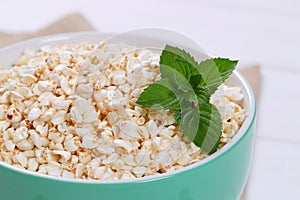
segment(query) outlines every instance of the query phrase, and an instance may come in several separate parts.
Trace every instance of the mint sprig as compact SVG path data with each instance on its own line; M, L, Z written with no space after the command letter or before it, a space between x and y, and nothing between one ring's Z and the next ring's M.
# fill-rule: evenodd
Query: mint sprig
M157 109L174 110L174 117L184 135L205 151L209 153L213 153L217 150L222 131L222 123L221 116L217 108L210 103L210 97L217 89L231 74L238 62L223 58L212 58L199 63L187 52L176 47L167 45L162 52L160 58L160 63L161 79L150 85L143 91L138 100L137 103L145 107L152 109Z

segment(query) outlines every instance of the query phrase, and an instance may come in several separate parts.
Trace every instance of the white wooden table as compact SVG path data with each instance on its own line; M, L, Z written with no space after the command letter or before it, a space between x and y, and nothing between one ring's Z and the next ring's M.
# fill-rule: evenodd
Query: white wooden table
M150 1L142 0L133 0L121 1L111 0L107 1L77 0L51 0L37 1L31 0L24 1L9 0L0 0L0 29L10 31L34 31L72 11L78 11L87 17L98 30L108 32L120 32L138 28L149 27L168 28L183 33L195 40L212 55L232 57L240 59L242 64L259 63L262 67L262 91L259 104L258 126L255 152L252 171L249 182L247 200L276 200L286 199L290 200L299 199L300 192L300 89L298 81L300 80L300 1L294 0L186 0L154 0Z

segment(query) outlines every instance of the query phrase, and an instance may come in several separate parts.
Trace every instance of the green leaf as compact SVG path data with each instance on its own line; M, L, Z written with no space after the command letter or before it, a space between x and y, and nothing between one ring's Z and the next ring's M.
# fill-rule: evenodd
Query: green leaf
M194 89L195 94L197 95L197 99L199 104L208 104L210 100L210 96L208 90L204 87L202 87L198 86L198 87Z
M199 104L199 107L195 108L191 108L187 110L177 111L174 113L174 117L180 128L186 137L187 136L196 145L200 147L205 151L209 153L214 153L217 149L218 145L221 135L222 126L220 113L214 105L210 104Z
M217 150L218 144L219 143L222 132L222 121L220 113L216 107L214 105L210 104L200 104L199 108L200 110L200 124L198 129L197 134L193 141L197 146L201 146L201 148L205 151L209 153L213 153Z
M137 103L145 107L151 108L154 109L165 109L176 110L180 109L180 105L179 100L176 96L172 90L174 90L173 87L172 83L168 80L166 79L162 79L150 85L143 91L138 100Z
M214 93L221 84L228 78L235 68L236 64L237 65L238 61L234 61L224 58L214 58L203 61L199 64L197 68L199 73L201 74L204 80L204 81L201 86L206 86L208 90L210 95Z
M176 97L180 100L184 99L188 99L191 101L197 101L197 96L193 88L187 78L191 76L190 72L188 67L182 63L178 64L182 61L175 59L180 62L174 64L174 66L179 69L178 70L172 67L167 66L163 64L159 67L163 68L166 73L165 77L160 80L168 80L169 83L171 83L172 90ZM180 69L179 68L180 66L186 69ZM207 98L209 98L209 96L207 93Z
M186 70L188 67L190 73L192 77L193 76L197 75L198 73L196 68L198 64L195 60L190 54L183 50L179 49L179 48L168 45L166 45L166 46L162 52L160 58L160 65L163 65L175 68L175 63L178 67L178 65L184 64L178 60L181 60L185 62L184 67ZM166 72L164 68L160 68L161 73L161 77L163 78L169 75L167 70ZM176 63L177 61L177 65Z
M190 105L190 106L186 108L181 110L182 111L177 111L174 115L174 117L184 135L192 141L193 141L197 134L197 132L199 127L200 113L198 106L195 108L194 106Z
M201 74L197 74L197 75L191 77L189 83L190 81L190 83L193 87L194 89L198 87L198 85L204 86L205 85L206 85L204 80Z
M184 60L181 58L174 58L174 63L173 65L174 69L184 76L186 79L187 80L189 81L193 75L197 74L197 69L189 63Z

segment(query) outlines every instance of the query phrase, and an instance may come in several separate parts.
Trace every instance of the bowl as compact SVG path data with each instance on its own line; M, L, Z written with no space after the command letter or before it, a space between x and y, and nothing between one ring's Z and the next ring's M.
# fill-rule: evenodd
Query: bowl
M60 178L43 175L16 168L4 163L0 162L0 198L12 200L51 200L70 199L74 200L91 199L116 200L132 200L137 199L150 200L154 199L177 200L233 200L239 198L245 186L249 173L253 148L256 116L256 106L254 94L248 82L236 69L226 83L230 85L240 86L245 97L244 104L248 111L248 116L238 132L231 141L218 151L206 158L185 168L164 174L129 180L112 180L108 181L82 180ZM190 51L199 61L209 57L198 45L184 36L167 30L147 29L140 31L129 32L112 38L107 42L125 42L136 46L147 47L163 48L165 44L170 44ZM45 45L54 45L66 43L78 43L84 41L90 43L97 43L108 38L112 34L105 34L97 32L84 32L80 33L73 33L54 35L38 38L22 42L0 49L0 67L10 66L14 60L18 57L25 48L29 47L37 49Z

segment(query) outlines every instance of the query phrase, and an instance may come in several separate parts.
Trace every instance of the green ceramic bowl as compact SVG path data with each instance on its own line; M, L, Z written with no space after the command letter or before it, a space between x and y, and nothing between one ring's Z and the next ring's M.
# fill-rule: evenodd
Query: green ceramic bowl
M253 148L256 114L255 98L252 90L248 82L236 70L227 82L227 84L240 86L245 96L245 106L248 110L248 115L244 123L234 139L217 152L207 158L181 170L170 173L132 180L114 181L88 181L58 178L38 174L16 168L4 163L0 163L0 199L7 200L81 200L85 199L112 200L133 200L137 199L148 200L235 200L239 198L245 186L249 172ZM126 42L137 46L161 48L166 44L170 44L187 49L193 53L199 60L209 57L195 43L185 37L166 30L157 30L150 29L139 32L131 33L121 35L110 40L112 42ZM14 59L18 57L25 47L30 47L37 49L44 45L52 45L65 43L69 42L76 43L84 41L92 43L96 43L107 38L110 34L97 33L76 33L50 36L26 41L7 47L0 49L0 66L10 66Z

